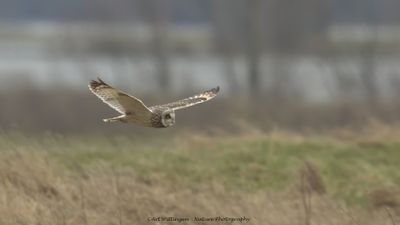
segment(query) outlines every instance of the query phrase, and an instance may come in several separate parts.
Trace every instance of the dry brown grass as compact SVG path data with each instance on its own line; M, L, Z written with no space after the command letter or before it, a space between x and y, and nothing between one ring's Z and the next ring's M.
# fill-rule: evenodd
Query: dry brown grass
M108 224L165 224L146 221L150 217L166 216L185 217L210 217L219 216L236 217L245 216L252 219L249 224L304 224L304 207L302 203L302 194L293 187L281 192L259 191L253 193L245 192L232 192L225 188L224 184L214 182L201 185L194 190L177 184L173 186L163 184L163 178L152 177L148 179L141 178L131 169L115 168L109 164L100 162L89 168L82 168L78 163L72 171L61 170L46 152L36 149L16 147L11 150L3 150L0 159L0 224L41 224L45 225ZM369 212L364 209L348 208L342 203L322 195L315 195L309 202L313 209L309 216L310 224L344 225L349 224L393 224L393 220L389 217L385 211L375 211ZM310 164L302 170L308 177L305 182L314 187L315 181L319 179L319 171ZM184 224L212 224L192 221Z

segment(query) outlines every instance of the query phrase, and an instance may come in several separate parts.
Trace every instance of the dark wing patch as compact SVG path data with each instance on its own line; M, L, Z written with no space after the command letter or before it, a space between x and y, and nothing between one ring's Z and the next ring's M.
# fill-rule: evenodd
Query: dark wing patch
M102 86L106 87L110 87L109 85L104 82L104 81L99 78L97 79L99 80L92 80L90 83L90 87L95 90L98 89Z

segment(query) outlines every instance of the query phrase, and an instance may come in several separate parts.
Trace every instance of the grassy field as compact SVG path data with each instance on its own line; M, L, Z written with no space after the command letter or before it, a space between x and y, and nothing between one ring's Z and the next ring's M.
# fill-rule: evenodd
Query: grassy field
M399 224L400 206L400 143L394 138L373 137L363 138L345 138L303 137L281 133L236 135L189 135L184 133L174 136L165 133L154 137L90 135L83 136L48 134L36 135L2 132L0 141L0 224L226 224L222 222L193 221L193 217L250 217L248 224ZM191 218L185 222L155 222L148 219L162 217Z

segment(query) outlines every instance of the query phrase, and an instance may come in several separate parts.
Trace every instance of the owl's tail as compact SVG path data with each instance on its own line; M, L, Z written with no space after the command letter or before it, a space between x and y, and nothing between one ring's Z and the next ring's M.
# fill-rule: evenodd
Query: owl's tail
M126 122L125 119L126 116L124 115L119 116L111 118L103 119L104 122L108 123L115 122L119 122L117 121L122 122Z

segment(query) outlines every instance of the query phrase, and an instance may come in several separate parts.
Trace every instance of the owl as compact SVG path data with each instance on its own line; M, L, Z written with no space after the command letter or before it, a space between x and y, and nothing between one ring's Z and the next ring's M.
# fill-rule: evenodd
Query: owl
M99 78L96 80L92 80L88 86L91 92L93 93L105 103L123 115L102 120L105 122L114 122L133 123L147 127L162 128L170 127L175 124L175 110L186 108L197 104L202 103L214 98L219 91L219 87L214 88L197 95L184 99L170 103L148 107L139 99L112 87L107 84Z

